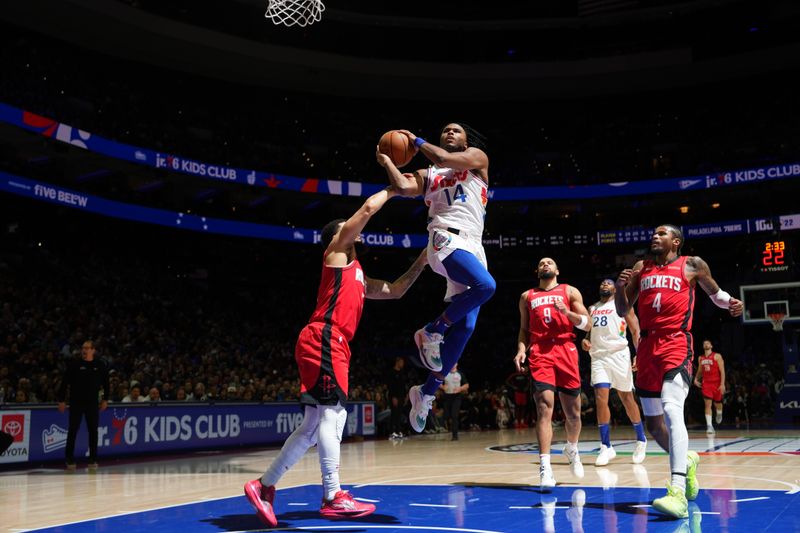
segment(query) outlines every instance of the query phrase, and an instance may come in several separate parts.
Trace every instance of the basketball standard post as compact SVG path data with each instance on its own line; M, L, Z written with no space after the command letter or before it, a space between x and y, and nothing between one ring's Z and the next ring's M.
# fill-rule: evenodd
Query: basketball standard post
M775 335L779 336L783 359L784 388L779 392L775 407L775 421L783 423L800 421L800 361L798 357L797 328L796 324L800 319L800 282L790 282L756 285L745 285L740 288L740 293L745 309L742 319L743 325L771 325ZM770 344L765 337L765 344Z

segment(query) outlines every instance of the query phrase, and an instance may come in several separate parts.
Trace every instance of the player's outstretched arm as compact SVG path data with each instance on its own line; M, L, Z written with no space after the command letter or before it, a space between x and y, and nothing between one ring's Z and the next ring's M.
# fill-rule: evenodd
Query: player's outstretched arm
M639 292L639 278L643 265L643 261L638 261L632 269L624 269L620 274L616 282L615 305L618 316L622 317L626 317L629 311L633 306L638 298Z
M409 269L392 283L378 279L366 278L366 297L370 299L400 299L417 279L427 264L427 248L422 250L419 255Z
M450 152L436 145L426 142L417 142L418 136L407 130L397 130L407 136L412 144L419 145L419 151L438 167L445 167L457 170L488 170L489 159L486 153L479 149L474 147L469 147L462 152Z
M352 215L349 219L345 221L340 231L332 241L328 248L328 253L333 252L345 253L354 242L356 238L360 235L370 218L381 209L386 202L397 193L389 187L388 187L372 195L367 199L357 212Z
M391 186L400 196L409 197L420 196L424 191L424 180L427 175L426 169L416 171L412 174L406 173L401 173L392 160L386 155L380 152L379 146L376 149L376 158L378 163L386 170Z
M589 322L589 315L584 305L580 291L574 287L568 286L568 295L571 309L567 309L567 306L560 300L556 301L554 305L559 312L564 313L572 324L580 330L587 331L591 329L591 325Z
M529 327L529 312L527 304L527 291L522 293L519 302L520 326L518 335L517 352L514 361L516 368L518 372L522 370L522 366L527 356L529 336L528 325Z
M712 276L708 265L704 260L697 256L693 256L688 258L685 264L687 269L685 273L689 281L696 280L707 294L715 305L723 309L728 309L732 317L737 317L741 315L743 310L743 303L737 299L730 296L730 294L722 290Z

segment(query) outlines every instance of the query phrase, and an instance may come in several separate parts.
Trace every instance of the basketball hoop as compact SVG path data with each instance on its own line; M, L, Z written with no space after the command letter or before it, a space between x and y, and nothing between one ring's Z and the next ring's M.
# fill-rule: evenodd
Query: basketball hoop
M321 0L269 0L265 17L271 20L276 25L284 25L288 27L296 25L304 27L320 20L325 7Z
M772 324L774 331L779 332L783 330L783 323L786 317L786 313L769 313L768 316L769 319Z

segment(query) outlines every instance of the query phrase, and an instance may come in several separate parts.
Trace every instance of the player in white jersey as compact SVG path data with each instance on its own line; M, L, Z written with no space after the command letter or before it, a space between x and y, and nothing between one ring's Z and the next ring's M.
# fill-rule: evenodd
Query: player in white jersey
M642 463L645 457L647 441L645 435L639 408L633 395L633 382L631 357L626 330L631 332L634 346L638 346L639 338L639 322L631 307L625 318L617 316L614 300L616 290L614 280L606 279L601 282L599 292L600 300L588 308L592 321L586 325L587 336L582 342L583 349L589 352L591 357L591 383L595 390L597 418L601 441L601 448L596 460L596 466L604 466L617 456L611 443L609 423L611 418L608 403L611 388L615 388L636 432L637 440L632 459L635 464Z
M450 304L440 316L416 332L414 337L420 359L414 362L431 371L425 384L411 388L408 395L412 405L409 417L412 428L418 432L423 431L434 396L445 376L458 361L474 329L480 307L493 295L496 287L495 281L489 273L482 243L482 237L488 186L488 157L481 147L484 141L479 134L464 124L450 123L442 129L438 146L432 144L406 130L400 130L432 163L429 167L410 174L402 174L392 163L385 165L391 184L401 195L410 197L422 195L429 209L428 228L429 233L428 256L430 267L448 280L445 298Z

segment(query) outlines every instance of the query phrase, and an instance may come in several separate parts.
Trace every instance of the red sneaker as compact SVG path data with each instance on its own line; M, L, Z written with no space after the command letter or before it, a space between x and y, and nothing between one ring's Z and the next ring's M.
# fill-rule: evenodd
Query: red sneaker
M278 522L273 509L273 505L275 494L275 486L264 487L259 478L246 483L244 487L244 493L248 500L255 510L260 521L264 524L272 528L276 527Z
M324 518L335 519L359 518L373 513L376 509L375 505L356 501L349 492L340 490L336 494L332 501L323 501L320 513Z

